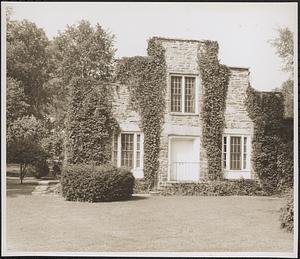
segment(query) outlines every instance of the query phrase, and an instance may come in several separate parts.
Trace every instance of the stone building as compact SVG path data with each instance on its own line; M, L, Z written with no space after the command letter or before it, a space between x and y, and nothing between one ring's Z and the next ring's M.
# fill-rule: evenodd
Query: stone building
M197 56L201 41L163 38L156 38L165 49L165 57L167 68L167 81L166 106L163 129L161 140L159 160L158 183L160 187L169 182L198 182L207 177L207 156L201 139L202 131L201 107L202 97L202 89L197 60ZM249 68L229 67L231 74L228 89L225 112L225 127L222 141L223 145L222 160L223 174L225 179L235 179L242 178L249 179L254 178L251 161L251 141L253 134L253 123L249 117L245 106L246 90L249 84ZM117 166L129 166L136 178L143 178L143 145L144 137L139 124L140 119L139 114L131 109L129 103L129 93L126 85L114 84L114 99L113 104L115 117L118 121L121 128L121 133L114 137L112 160Z

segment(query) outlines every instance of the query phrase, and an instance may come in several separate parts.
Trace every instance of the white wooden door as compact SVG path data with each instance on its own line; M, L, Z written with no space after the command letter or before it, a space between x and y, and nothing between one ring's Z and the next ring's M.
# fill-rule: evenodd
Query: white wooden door
M199 178L199 166L197 154L199 154L195 149L197 148L195 144L195 140L193 139L175 138L171 140L171 148L170 171L170 181L197 181Z

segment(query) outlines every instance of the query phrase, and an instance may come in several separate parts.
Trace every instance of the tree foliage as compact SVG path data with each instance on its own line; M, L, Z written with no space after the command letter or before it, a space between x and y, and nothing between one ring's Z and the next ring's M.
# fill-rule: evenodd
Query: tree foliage
M26 97L24 93L24 89L20 86L20 82L19 82L12 78L8 77L7 79L6 98L6 106L7 122L7 126L8 126L15 120L22 117L30 114L29 109L29 105L26 101Z
M108 82L111 78L113 70L113 61L115 50L113 46L113 40L114 36L107 32L98 24L93 27L88 21L84 20L75 25L69 26L55 37L51 45L51 50L53 54L53 58L55 65L55 70L54 77L49 83L49 87L53 96L53 104L51 108L51 113L60 127L65 127L64 122L66 118L67 108L66 102L69 103L71 83L73 79L78 77L83 78L89 78L96 79L103 82Z
M290 78L280 86L282 87L275 89L281 91L284 97L285 113L285 117L293 117L293 106L294 92L293 94L294 82L293 78L294 74L294 44L293 33L288 27L277 28L278 37L271 41L272 46L276 49L276 54L282 59L283 65L283 71L288 72Z
M294 46L293 35L292 31L288 28L287 27L277 28L278 35L279 33L278 37L271 41L272 46L276 49L276 53L282 60L284 64L283 68L283 72L284 71L290 72L293 76L294 64Z
M280 90L283 95L284 99L285 115L285 117L293 118L294 116L294 82L292 79L288 79L288 80L284 82L279 90Z
M43 29L37 27L34 23L27 20L17 21L13 20L9 20L7 24L7 77L12 78L17 81L21 92L24 91L25 99L29 106L29 113L41 119L47 111L47 106L50 101L50 97L44 84L49 80L51 71L50 52L48 51L49 41Z
M90 77L107 82L111 77L113 69L113 59L115 51L113 44L113 36L107 32L97 23L95 27L92 27L88 21L83 20L77 25L68 26L65 31L61 32L54 40L52 47L55 54L55 59L57 63L57 74L63 79L64 83L69 83L73 78L78 77L85 78Z
M293 157L290 156L291 152L288 135L290 135L290 127L285 126L287 122L283 119L284 115L283 97L282 94L274 92L263 93L256 91L249 86L247 90L247 97L246 101L247 109L250 117L254 123L254 134L252 142L252 158L254 170L258 177L263 188L267 193L272 194L280 191L285 187L293 185Z
M48 156L46 151L41 144L42 139L48 135L48 131L45 127L42 122L38 120L33 116L28 116L19 118L12 122L10 126L7 131L7 163L16 163L20 164L20 176L21 184L26 174L28 165L31 165L37 163L42 160L45 160Z

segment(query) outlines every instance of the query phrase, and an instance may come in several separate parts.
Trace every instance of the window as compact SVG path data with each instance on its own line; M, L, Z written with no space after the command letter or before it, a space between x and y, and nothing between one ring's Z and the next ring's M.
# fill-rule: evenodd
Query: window
M248 141L249 136L224 136L223 139L223 169L226 170L248 170L248 166L249 162L248 161L249 157L248 152L248 145L249 139Z
M241 137L231 137L230 140L230 169L233 170L241 170Z
M121 134L121 166L123 166L127 167L131 169L133 166L133 139L134 135L132 134Z
M175 112L181 112L181 89L182 85L181 81L182 79L181 77L173 76L171 78L171 103L172 111Z
M114 165L117 165L117 161L118 157L117 158L118 152L118 134L114 134L113 137L113 148L112 157L112 161Z
M195 78L193 77L186 77L185 80L185 100L184 105L185 103L185 109L184 111L188 113L194 113L195 111Z
M196 77L186 76L171 76L171 112L172 112L195 113L196 107L195 97L196 91Z
M136 144L136 167L139 168L140 168L140 154L141 156L140 147L140 134L137 134L136 137L137 137Z
M224 137L223 142L223 168L224 168L228 167L226 166L227 158L227 137Z
M119 136L115 134L113 138L113 139L112 162L117 166L123 166L132 169L142 168L142 133L121 133Z

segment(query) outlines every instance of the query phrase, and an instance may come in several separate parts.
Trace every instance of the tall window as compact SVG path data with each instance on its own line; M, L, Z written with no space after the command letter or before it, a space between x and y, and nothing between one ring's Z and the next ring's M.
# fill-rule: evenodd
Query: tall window
M171 79L171 103L172 111L175 112L181 112L182 105L181 104L182 94L181 88L182 90L182 77L172 76Z
M233 170L241 170L241 137L231 137L230 140L230 169Z
M247 163L247 137L244 137L243 153L243 169L246 169Z
M224 137L223 142L223 168L226 168L227 166L227 137Z
M137 134L136 137L136 168L140 168L140 163L141 149L140 144L141 146L140 141L140 134Z
M184 111L188 113L194 113L195 111L195 78L193 77L185 77L185 109Z
M121 134L121 166L126 166L124 167L132 168L133 166L133 139L134 135L132 134Z
M118 136L119 135L115 134L113 136L113 145L112 160L113 164L117 166L118 152Z
M195 77L187 76L171 76L171 112L195 113L195 105L196 105L195 101L196 83L196 79Z
M142 148L143 150L142 143L142 133L122 133L118 136L119 135L114 135L113 139L112 162L117 166L123 166L132 169L142 168Z
M223 168L226 170L247 170L248 168L248 158L249 160L248 149L249 137L247 136L224 136L223 139L223 153L222 157L223 161Z

